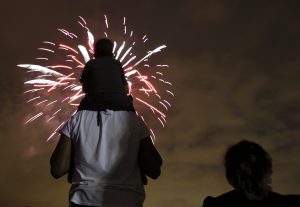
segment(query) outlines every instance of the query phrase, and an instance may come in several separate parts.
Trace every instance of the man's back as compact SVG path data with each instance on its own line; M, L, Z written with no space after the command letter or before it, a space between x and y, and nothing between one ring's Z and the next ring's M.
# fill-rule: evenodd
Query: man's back
M132 203L138 200L142 203L144 199L144 189L138 164L138 157L140 140L150 135L148 129L140 118L134 112L120 111L110 111L110 110L98 112L84 110L76 113L60 132L71 138L73 152L71 176L72 187L70 191L70 197L72 202L77 203L93 205L101 203L107 203L116 202L115 197L122 198L122 202L131 204L133 206L139 206ZM98 195L106 195L104 196L96 196Z

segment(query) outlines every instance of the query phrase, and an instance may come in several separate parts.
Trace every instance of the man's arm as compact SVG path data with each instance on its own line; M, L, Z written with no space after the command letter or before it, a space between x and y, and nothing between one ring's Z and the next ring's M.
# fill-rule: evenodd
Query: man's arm
M51 170L51 175L55 178L59 178L66 174L69 170L71 157L71 139L65 135L63 134L62 134L58 143L52 155L50 160Z
M152 138L148 137L143 139L140 141L139 161L139 164L142 172L149 177L153 179L154 179L158 178L161 172L160 168L162 164L162 159L159 153L153 144L151 139Z

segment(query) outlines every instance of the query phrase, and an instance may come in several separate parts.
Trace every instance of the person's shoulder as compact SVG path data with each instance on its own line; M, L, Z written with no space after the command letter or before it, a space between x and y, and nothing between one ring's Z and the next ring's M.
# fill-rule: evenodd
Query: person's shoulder
M275 203L279 206L300 207L300 195L291 194L287 195L283 195L275 192L272 192L270 195L269 199L271 199L275 205Z
M96 58L92 58L90 59L85 63L88 64L94 63L97 59L98 58Z
M208 196L204 199L203 204L202 206L205 207L210 207L215 206L216 200L215 198L211 196Z
M138 115L135 113L137 112L127 111L126 112L131 118L132 123L140 125L146 124L145 123L142 118Z
M136 132L138 132L139 133L141 138L144 138L150 136L151 133L149 128L145 122L140 116L133 112L130 112L132 116L132 127L135 128Z
M95 64L96 60L97 59L93 58L89 60L88 60L85 65L86 67L91 65Z
M122 66L122 63L118 60L114 58L112 58L112 60L116 65L121 66Z
M239 196L237 191L233 190L231 191L230 191L215 197L209 196L208 196L204 199L203 206L204 207L210 207L225 206L230 203L232 202L230 201L236 200Z
M134 120L140 124L141 125L146 125L145 122L142 117L138 115L134 112L131 112L132 115Z
M296 195L290 194L292 195L285 195L285 199L287 204L289 205L287 206L293 206L297 207L295 206L299 207L300 205L300 195Z
M76 113L75 113L70 117L69 121L73 124L77 123L79 119L83 116L85 116L83 115L87 112L84 110L79 110L81 111L76 111Z

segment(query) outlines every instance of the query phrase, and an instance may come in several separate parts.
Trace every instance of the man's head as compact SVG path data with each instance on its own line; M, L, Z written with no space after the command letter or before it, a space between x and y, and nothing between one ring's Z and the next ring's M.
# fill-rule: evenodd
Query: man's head
M225 154L224 163L226 171L226 176L229 183L236 189L242 190L247 195L251 195L260 197L265 195L271 191L271 186L272 162L270 155L259 145L253 142L247 141L240 141L240 142L230 147Z
M102 38L104 39L99 39L96 43L95 41L94 48L94 55L95 57L104 56L113 56L113 52L112 54L113 48L113 42L110 40L106 38Z

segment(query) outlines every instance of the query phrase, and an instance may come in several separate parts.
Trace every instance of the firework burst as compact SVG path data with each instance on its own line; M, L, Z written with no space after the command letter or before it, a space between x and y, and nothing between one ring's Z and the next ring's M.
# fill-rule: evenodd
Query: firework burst
M38 120L46 121L53 130L47 140L49 140L57 135L59 130L65 122L75 113L80 102L84 95L79 79L85 64L89 60L93 57L93 52L94 36L88 27L85 19L79 16L78 24L86 37L84 44L80 44L80 36L65 29L57 29L63 36L64 43L48 41L43 41L42 46L38 48L40 56L36 58L36 64L19 64L18 67L25 68L28 74L28 80L24 83L26 87L25 93L27 99L26 103L33 105L36 112L29 115L25 121L25 125ZM133 32L127 29L125 16L123 22L123 32L124 40L119 43L115 41L113 51L115 58L121 62L130 88L130 93L133 97L137 113L146 122L144 115L150 111L152 115L147 117L155 118L164 127L166 123L166 113L171 106L169 99L174 96L170 89L172 85L170 82L164 79L164 71L170 67L165 64L153 64L149 59L153 54L161 52L166 46L162 45L148 51L143 55L137 55L134 51L138 44L142 45L146 49L149 38L145 35L138 39L134 37ZM109 38L115 39L109 35L109 26L107 17L104 15L105 28L104 35ZM152 130L152 138L156 139Z

